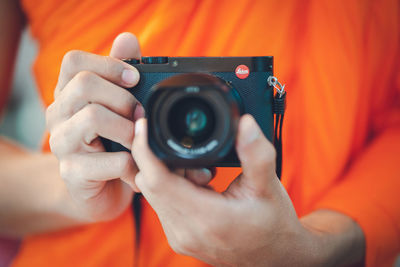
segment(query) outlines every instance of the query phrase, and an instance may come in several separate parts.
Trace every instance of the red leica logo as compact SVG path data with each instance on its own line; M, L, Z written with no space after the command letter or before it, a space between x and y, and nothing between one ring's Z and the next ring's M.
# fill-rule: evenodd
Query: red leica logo
M248 67L245 65L241 65L237 66L237 67L235 71L236 76L240 79L244 79L247 78L250 72Z

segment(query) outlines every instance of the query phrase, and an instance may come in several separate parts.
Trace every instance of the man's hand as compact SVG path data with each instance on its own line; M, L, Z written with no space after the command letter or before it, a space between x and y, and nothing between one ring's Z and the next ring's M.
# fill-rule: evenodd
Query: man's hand
M295 253L288 253L289 248L295 248L294 244L298 245L297 250L301 249L299 241L303 238L302 228L291 202L275 173L275 151L272 145L263 135L251 116L246 115L241 119L237 141L237 151L243 167L243 174L236 178L226 191L222 195L207 188L197 186L186 179L169 171L167 167L155 157L148 147L145 120L136 121L136 134L132 149L132 153L140 171L136 174L135 183L157 213L169 242L171 246L176 252L196 257L211 264L242 265L248 265L253 266L257 263L267 262L273 265L286 257L286 263L294 262Z
M134 181L158 215L170 245L178 253L192 256L214 265L245 266L311 266L329 264L328 260L320 256L320 245L331 246L321 237L321 232L311 227L304 227L298 218L288 195L275 174L275 151L273 146L263 135L257 124L251 116L245 114L240 121L236 149L242 165L243 173L233 181L226 191L220 194L207 187L199 186L181 176L171 172L149 149L147 143L146 122L143 118L136 122L136 131L132 149L132 153L139 169ZM333 255L328 252L322 255L329 257Z
M144 110L141 104L123 87L131 87L137 85L139 78L139 73L135 68L119 59L130 58L140 58L140 50L138 41L135 36L129 33L122 33L115 39L109 57L101 56L80 51L72 51L66 54L63 60L57 86L55 90L55 101L48 107L46 115L47 127L50 132L50 146L52 151L58 158L60 165L60 173L69 191L69 196L63 206L67 217L71 217L79 222L93 222L113 219L122 213L131 202L133 191L138 191L133 179L138 169L130 153L121 151L110 153L105 151L99 137L103 137L119 143L130 150L134 136L134 121L144 116ZM175 170L199 185L203 185L208 183L212 177L212 173L209 169L182 170Z
M140 58L139 44L134 34L124 33L115 38L109 58L80 51L70 51L64 56L57 86L55 90L55 101L48 107L46 115L47 127L50 133L50 144L52 152L56 155L60 163L60 172L72 197L72 201L76 209L70 212L72 216L87 222L112 219L122 213L130 203L133 194L133 190L137 190L133 181L137 169L130 153L126 152L106 153L99 138L101 136L119 143L127 148L131 148L134 132L134 121L145 114L143 108L133 95L123 88L135 86L139 80L139 73L135 68L119 59L128 58Z

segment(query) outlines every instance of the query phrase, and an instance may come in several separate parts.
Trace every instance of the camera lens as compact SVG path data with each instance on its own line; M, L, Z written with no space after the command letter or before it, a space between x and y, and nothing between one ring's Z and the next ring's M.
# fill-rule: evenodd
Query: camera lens
M209 139L215 128L215 120L214 113L211 107L204 99L197 97L183 97L173 105L168 115L168 127L174 139L183 146L189 148L200 145Z
M241 110L241 100L236 90L219 77L204 73L186 73L169 77L154 85L146 103L146 113L149 123L148 139L150 147L156 155L170 166L188 167L211 166L225 158L234 148L234 143Z

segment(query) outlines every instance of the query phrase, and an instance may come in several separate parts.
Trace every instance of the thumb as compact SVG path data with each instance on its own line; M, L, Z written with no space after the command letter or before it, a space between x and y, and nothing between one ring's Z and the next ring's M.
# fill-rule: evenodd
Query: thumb
M145 196L147 195L146 193L150 191L155 191L161 188L165 191L172 186L176 186L175 177L163 163L156 156L150 149L148 145L147 136L147 119L140 119L135 122L135 135L131 151L133 157L137 165L139 170L142 175L135 178L135 183Z
M239 127L236 145L236 150L242 166L243 173L240 177L240 187L244 186L249 189L258 193L270 195L275 186L278 181L275 171L275 163L276 153L274 147L269 140L266 139L260 128L252 116L247 114L242 116L239 123Z
M110 52L110 56L115 58L122 59L134 58L139 59L141 56L140 47L139 42L136 36L131 33L125 32L120 34L115 38Z

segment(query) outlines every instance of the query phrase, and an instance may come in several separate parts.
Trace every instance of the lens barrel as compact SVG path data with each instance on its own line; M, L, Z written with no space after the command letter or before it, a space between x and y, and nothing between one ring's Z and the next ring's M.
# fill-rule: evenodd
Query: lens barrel
M238 122L242 111L241 99L237 91L228 83L222 79L213 75L204 73L186 73L170 77L153 86L152 91L146 102L146 109L148 121L148 135L149 144L154 153L169 166L178 167L189 167L214 166L220 161L224 159L233 148L236 135Z

